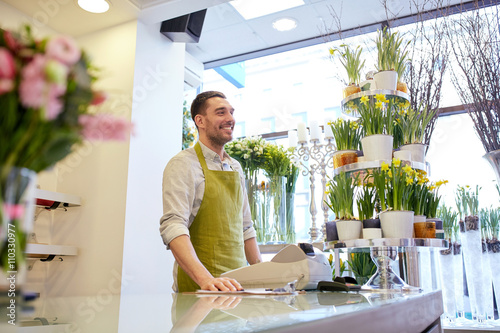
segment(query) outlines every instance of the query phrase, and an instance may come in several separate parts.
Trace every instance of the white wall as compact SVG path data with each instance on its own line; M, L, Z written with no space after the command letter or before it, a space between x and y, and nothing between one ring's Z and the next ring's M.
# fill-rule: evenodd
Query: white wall
M159 220L162 214L161 187L163 170L168 160L181 149L182 127L184 55L185 47L183 43L173 43L158 32L161 24L145 25L138 21L137 38L137 46L134 81L134 98L132 120L136 126L136 135L132 138L130 146L125 235L123 271L134 280L122 288L122 292L139 293L156 293L164 291L171 292L173 255L165 250L159 232Z

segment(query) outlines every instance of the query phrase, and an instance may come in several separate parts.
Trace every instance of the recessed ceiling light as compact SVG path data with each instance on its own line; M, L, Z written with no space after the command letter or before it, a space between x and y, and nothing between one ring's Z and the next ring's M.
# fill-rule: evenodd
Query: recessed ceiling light
M305 4L303 0L271 0L273 1L265 0L234 0L229 3L247 20L282 11L288 9L303 5Z
M275 29L281 32L288 31L295 29L297 26L297 22L295 19L291 18L282 18L275 20L272 24L274 29Z
M78 0L78 5L83 9L89 12L94 13L103 13L109 10L110 5L108 1L104 0Z

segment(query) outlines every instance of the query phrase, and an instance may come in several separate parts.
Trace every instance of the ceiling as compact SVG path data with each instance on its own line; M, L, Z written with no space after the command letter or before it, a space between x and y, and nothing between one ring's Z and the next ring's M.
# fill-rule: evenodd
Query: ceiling
M186 44L187 51L209 68L247 59L256 55L265 55L294 48L298 45L305 46L325 42L324 34L338 31L339 22L342 30L354 32L362 28L368 31L372 31L379 27L381 22L387 21L386 11L381 4L384 0L304 0L305 5L246 21L226 0L110 0L111 8L107 13L101 14L87 13L78 7L75 0L42 1L38 0L1 0L31 17L47 24L51 29L78 37L123 23L138 19L147 24L154 24L206 8L208 8L199 42ZM391 16L408 20L415 11L414 3L418 0L385 0ZM279 17L291 17L298 21L297 29L287 32L278 32L272 28L272 22ZM460 3L460 0L442 0L448 4ZM334 20L335 12L342 19L338 21ZM431 6L426 5L425 10L432 10ZM435 1L420 0L427 3Z

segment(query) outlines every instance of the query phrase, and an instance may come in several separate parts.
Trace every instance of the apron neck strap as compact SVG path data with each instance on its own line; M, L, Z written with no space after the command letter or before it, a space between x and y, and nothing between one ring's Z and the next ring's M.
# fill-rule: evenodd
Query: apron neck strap
M206 161L201 148L201 146L198 141L194 147L199 160L203 170L207 170L207 166Z

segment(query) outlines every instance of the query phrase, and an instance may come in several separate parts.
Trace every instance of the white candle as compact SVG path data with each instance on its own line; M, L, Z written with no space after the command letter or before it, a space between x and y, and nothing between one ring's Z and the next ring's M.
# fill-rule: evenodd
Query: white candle
M307 137L306 124L302 122L299 122L297 126L297 131L298 141L299 143L306 142L307 142Z
M290 147L296 147L298 142L298 137L297 130L290 130L289 132L288 130L289 146Z
M311 121L310 124L310 136L311 140L320 140L320 128L317 121Z
M330 125L328 124L333 120L329 119L326 119L324 125L324 129L325 139L333 139L333 133Z

